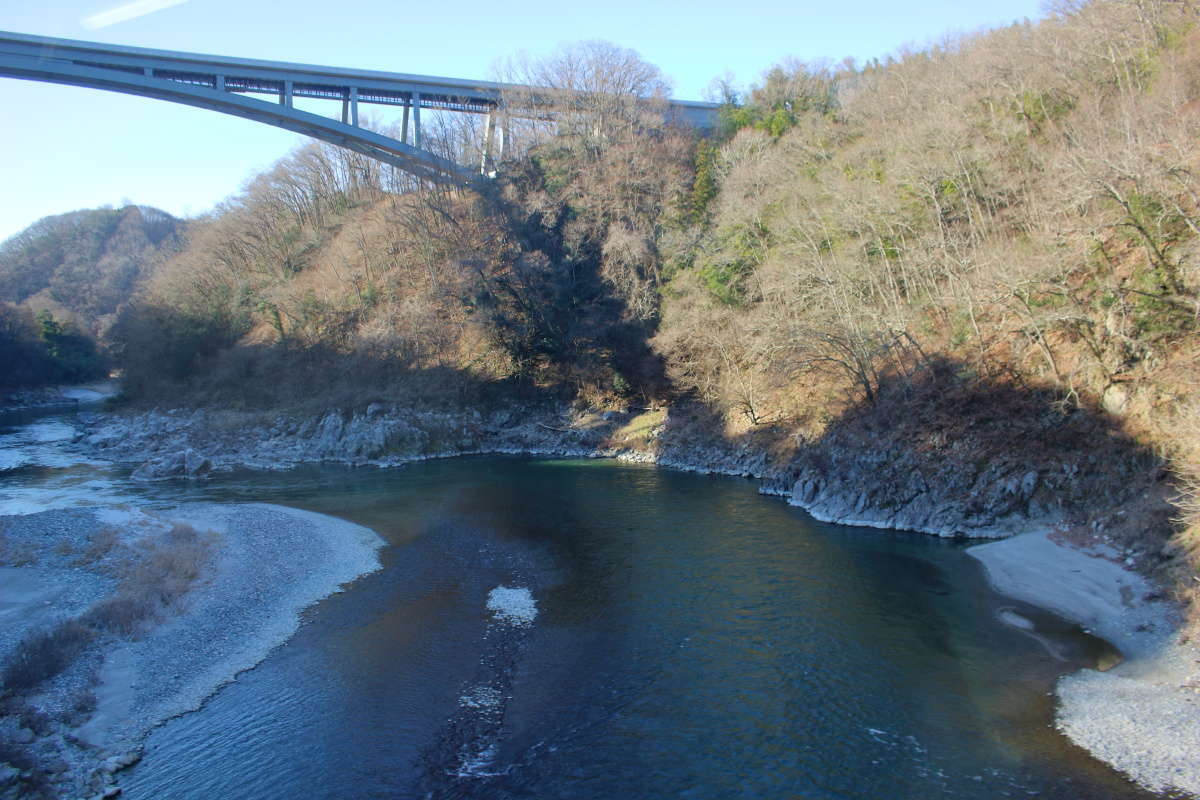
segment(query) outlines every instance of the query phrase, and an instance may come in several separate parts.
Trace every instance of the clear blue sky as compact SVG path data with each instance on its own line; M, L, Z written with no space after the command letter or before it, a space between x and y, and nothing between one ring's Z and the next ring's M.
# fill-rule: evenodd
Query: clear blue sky
M490 78L494 63L520 51L545 56L562 44L600 38L635 50L667 74L680 98L700 100L712 79L730 71L740 85L754 82L769 65L789 56L805 60L880 57L906 44L919 46L953 32L967 32L1040 16L1038 0L861 0L851 3L805 0L682 1L610 0L589 3L558 0L403 2L392 0L295 0L285 3L239 0L135 0L137 8L160 7L148 13L109 14L98 28L84 21L130 4L129 0L35 0L0 4L0 30L175 50L466 78ZM238 189L246 179L303 141L303 137L264 125L188 107L114 93L0 78L0 106L5 109L0 145L6 165L0 197L0 239L6 238L42 216L83 208L132 202L160 207L176 215L201 214Z

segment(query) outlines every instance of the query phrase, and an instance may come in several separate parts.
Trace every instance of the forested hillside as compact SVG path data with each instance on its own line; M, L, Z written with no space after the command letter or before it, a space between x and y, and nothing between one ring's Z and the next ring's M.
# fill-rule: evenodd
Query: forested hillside
M190 227L186 248L162 265L112 331L130 398L147 403L207 403L246 408L355 406L377 400L443 404L537 395L599 408L657 405L687 399L704 408L718 434L786 448L896 448L975 471L990 459L1041 459L1068 471L1111 475L1115 502L1161 488L1168 460L1185 486L1200 476L1200 429L1195 408L1200 228L1200 32L1195 4L1173 0L1062 2L1045 20L958 38L867 65L782 62L744 95L729 86L721 129L704 138L669 124L662 73L630 52L592 42L539 63L515 63L507 77L571 91L551 120L507 122L510 146L498 176L482 194L418 186L362 157L319 144L303 147L257 178L213 216ZM478 164L480 130L443 119L440 146L448 154Z
M180 222L163 211L147 207L129 206L119 209L82 210L45 218L0 245L0 301L29 304L39 308L58 308L76 316L77 320L92 331L104 328L112 315L128 301L143 277L167 254L179 248Z
M0 359L6 365L0 377L0 389L94 379L107 373L105 361L97 351L95 339L110 327L118 311L128 303L143 278L180 246L181 222L156 209L131 206L120 209L83 210L45 218L0 245Z

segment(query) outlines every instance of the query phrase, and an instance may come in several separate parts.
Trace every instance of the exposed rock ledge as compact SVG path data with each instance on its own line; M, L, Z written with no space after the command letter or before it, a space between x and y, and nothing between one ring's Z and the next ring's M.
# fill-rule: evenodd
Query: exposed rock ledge
M686 408L642 415L557 409L506 408L488 413L418 410L377 403L357 412L332 411L308 417L203 411L146 413L124 416L94 415L83 443L96 454L135 465L134 480L193 477L236 468L285 469L307 461L390 467L424 459L484 453L518 453L570 457L609 457L701 472L753 477L764 481L763 492L781 495L819 519L844 524L918 531L937 535L997 538L1028 530L1043 530L1099 503L1118 504L1121 490L1136 483L1127 479L1128 464L1106 464L1091 468L1032 455L982 460L913 453L900 444L831 440L818 445L726 439L712 435L707 422L691 416ZM653 417L634 437L625 434L641 417Z

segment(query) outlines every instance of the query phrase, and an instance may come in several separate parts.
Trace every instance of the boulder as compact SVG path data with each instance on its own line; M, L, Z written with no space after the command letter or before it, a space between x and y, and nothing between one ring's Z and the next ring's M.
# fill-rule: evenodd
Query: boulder
M192 449L183 450L147 460L132 473L132 479L141 481L158 480L179 477L199 478L211 473L213 464L210 459Z

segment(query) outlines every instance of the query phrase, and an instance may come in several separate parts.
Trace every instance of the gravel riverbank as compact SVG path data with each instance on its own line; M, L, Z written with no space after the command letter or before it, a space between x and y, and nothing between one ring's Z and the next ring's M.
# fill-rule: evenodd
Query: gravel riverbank
M128 682L129 692L117 691L115 685L101 688L121 698L108 707L102 703L96 713L103 720L89 731L97 745L120 748L136 742L160 722L199 707L203 700L242 671L254 666L298 629L301 611L356 578L380 568L376 552L383 540L367 528L326 516L287 507L262 504L230 505L202 505L184 506L169 513L170 520L219 534L221 541L211 578L192 592L185 612L143 639L125 645L109 654L108 662L127 663L128 670L110 670L113 683Z
M379 568L377 552L383 541L370 529L325 516L281 506L194 504L151 515L122 509L75 509L1 518L5 564L5 585L0 591L0 618L6 623L0 641L0 661L8 658L25 635L82 612L111 595L117 582L105 574L105 558L88 559L111 530L121 543L134 548L180 523L215 535L215 553L207 572L183 599L174 617L136 637L99 636L74 663L0 718L0 736L22 764L0 770L0 797L21 797L46 786L61 796L112 796L112 774L135 761L142 739L156 725L195 708L240 672L254 666L296 631L303 610L356 578Z
M968 552L982 563L993 586L1000 592L1053 611L1106 639L1120 650L1126 660L1109 671L1085 670L1059 679L1056 726L1073 741L1153 791L1200 794L1200 647L1180 636L1178 612L1143 577L1129 569L1121 554L1106 543L1041 532L1026 534L971 548Z

